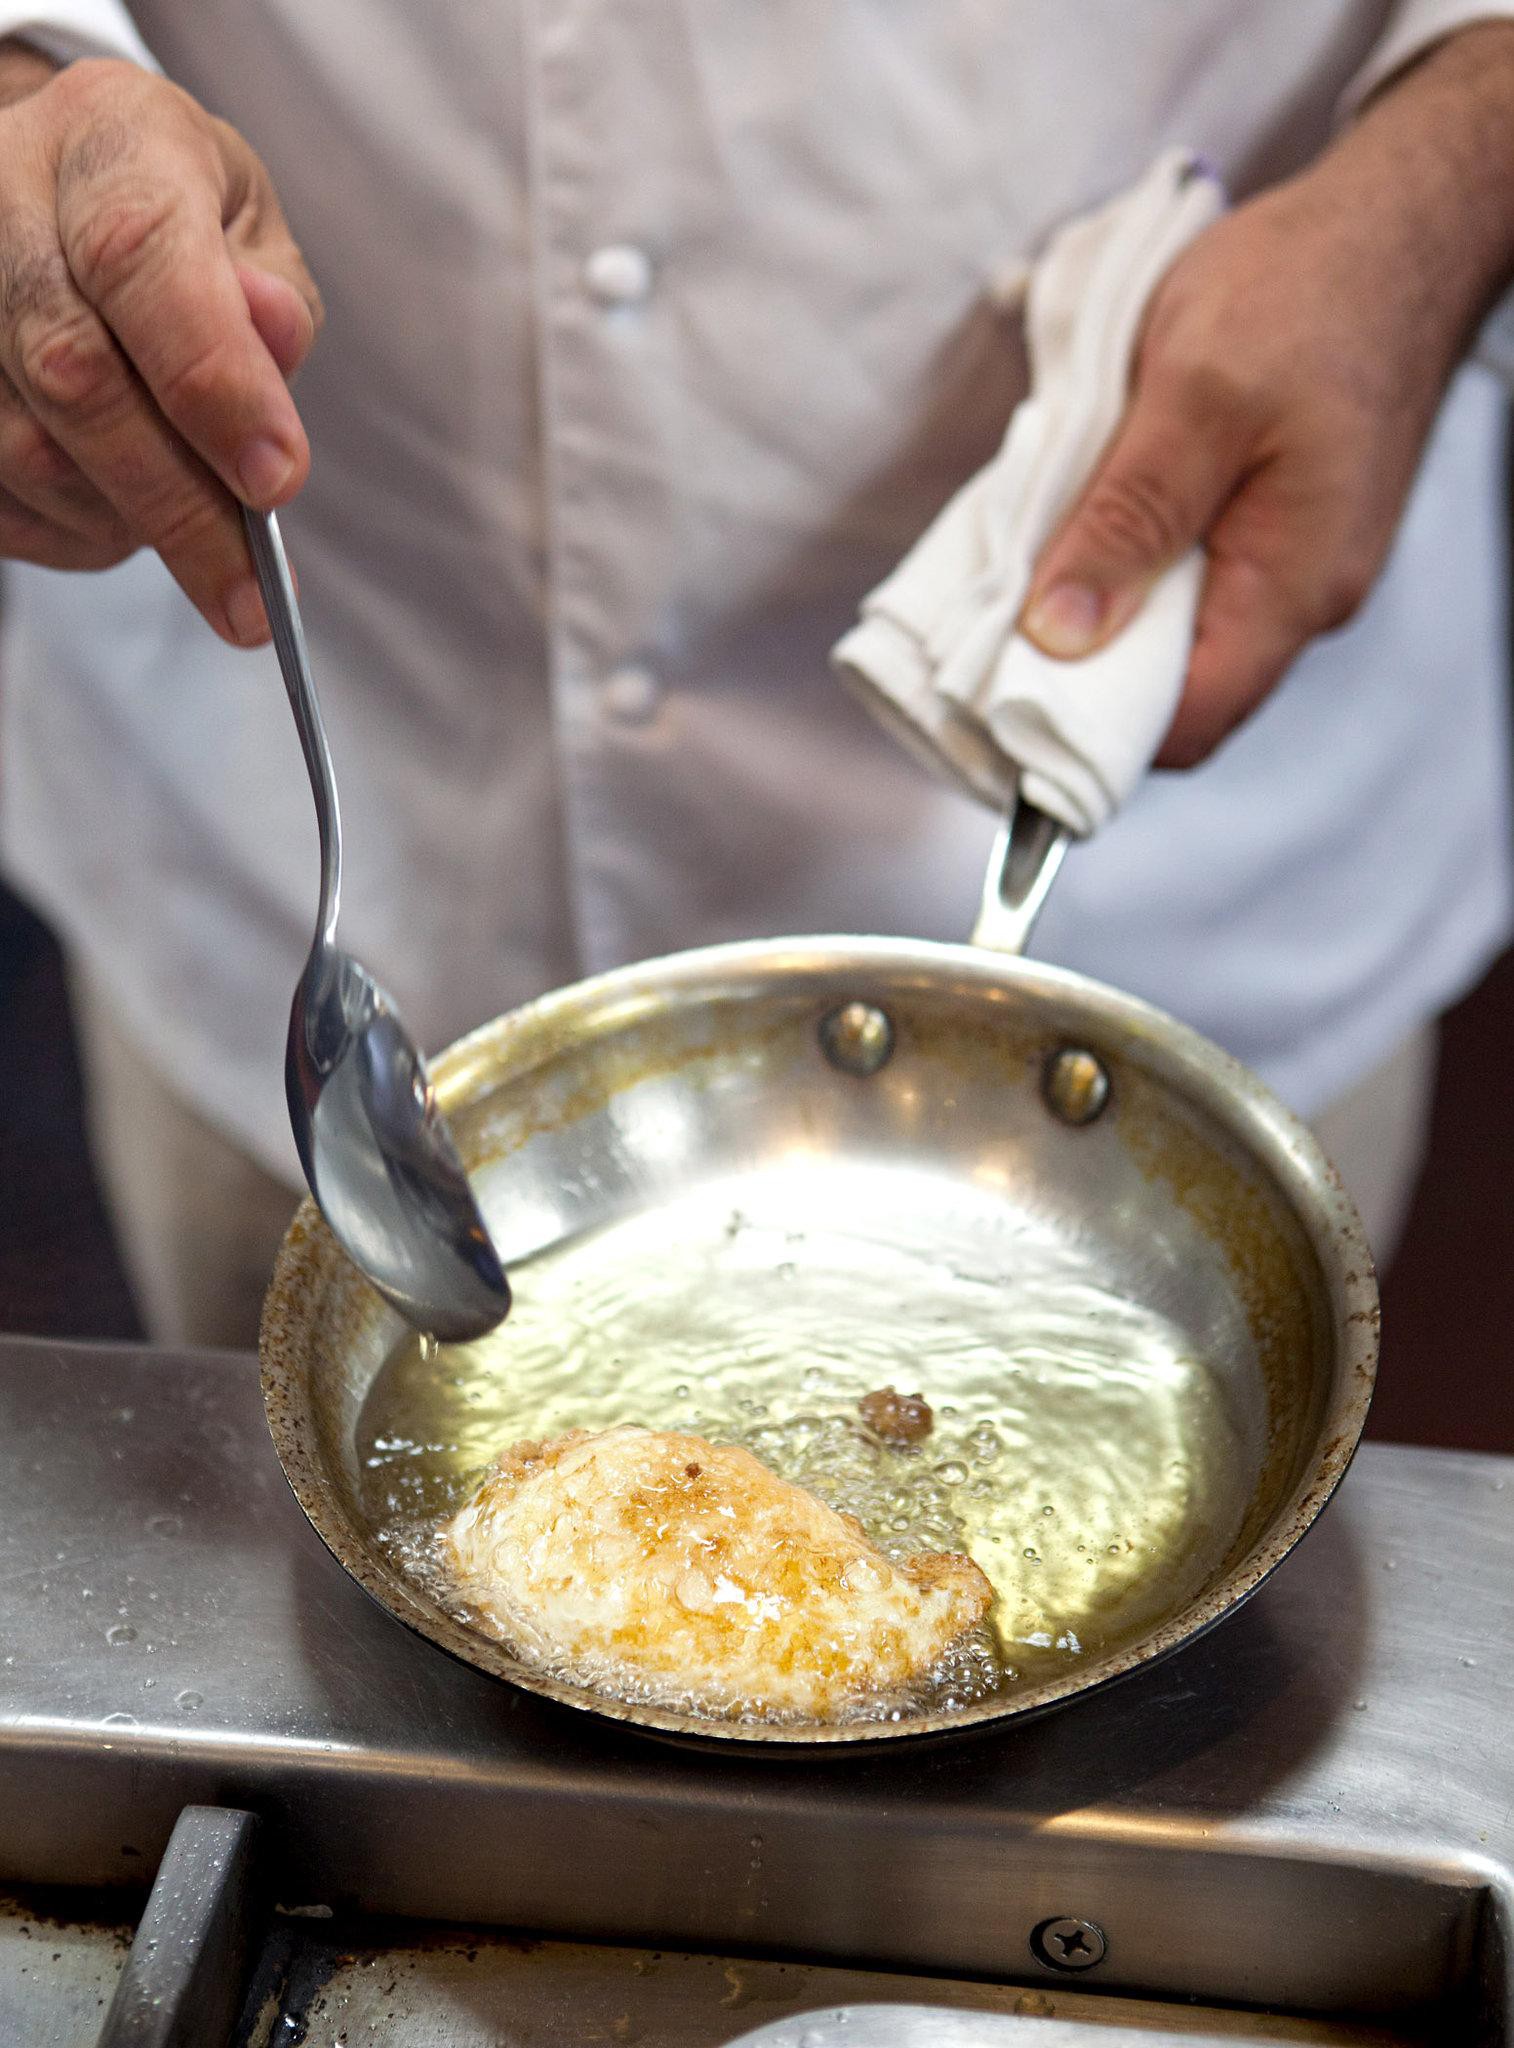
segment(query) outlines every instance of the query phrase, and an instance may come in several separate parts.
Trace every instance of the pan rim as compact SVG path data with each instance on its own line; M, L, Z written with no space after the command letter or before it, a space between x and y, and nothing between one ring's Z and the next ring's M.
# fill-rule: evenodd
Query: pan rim
M1328 1293L1336 1357L1311 1469L1283 1500L1247 1555L1204 1592L1140 1638L1075 1673L945 1714L838 1723L728 1722L601 1694L536 1671L498 1643L440 1613L421 1599L397 1567L380 1566L339 1506L303 1437L304 1410L295 1399L318 1277L347 1265L309 1198L302 1203L279 1252L264 1306L259 1349L265 1412L285 1478L313 1529L344 1570L395 1619L465 1665L562 1706L663 1738L797 1756L883 1740L918 1740L1031 1718L1132 1675L1189 1644L1236 1610L1285 1560L1334 1495L1360 1442L1375 1381L1379 1303L1372 1260L1354 1203L1311 1132L1246 1066L1192 1028L1143 1000L1070 970L962 944L846 935L810 935L725 943L622 966L549 992L473 1029L430 1062L438 1098L448 1111L465 1101L485 1067L491 1081L532 1071L568 1019L610 1026L673 994L728 993L742 980L799 984L854 972L893 972L940 989L955 977L983 995L1068 998L1131 1035L1159 1077L1183 1080L1187 1095L1220 1116L1280 1184L1319 1260Z

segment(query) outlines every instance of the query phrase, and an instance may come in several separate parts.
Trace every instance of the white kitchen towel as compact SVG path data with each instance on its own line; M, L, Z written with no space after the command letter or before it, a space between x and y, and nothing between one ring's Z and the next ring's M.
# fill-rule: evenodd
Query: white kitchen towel
M832 652L837 669L895 735L933 767L1002 812L1019 792L1082 836L1097 830L1130 794L1160 745L1176 708L1190 650L1203 572L1203 551L1197 548L1156 582L1138 614L1104 650L1075 663L1047 657L1015 631L1034 563L1095 467L1124 409L1140 323L1151 293L1176 256L1224 207L1220 186L1189 150L1165 151L1133 188L1060 230L1030 272L1026 314L1030 385L993 460L957 493L894 572L864 600L861 619Z

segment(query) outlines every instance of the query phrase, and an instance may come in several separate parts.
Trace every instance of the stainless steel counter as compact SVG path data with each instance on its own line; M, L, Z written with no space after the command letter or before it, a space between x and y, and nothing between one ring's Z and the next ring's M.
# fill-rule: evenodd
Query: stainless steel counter
M1369 1447L1321 1527L1240 1617L1178 1657L1091 1700L1005 1735L804 1764L676 1750L517 1695L411 1638L360 1594L307 1531L272 1457L249 1359L0 1343L0 1881L76 1885L145 1882L186 1803L245 1807L263 1816L281 1900L608 1940L862 1962L1050 1986L1073 1981L1031 1950L1032 1931L1061 1915L1096 1924L1108 1948L1076 1987L1388 2020L1461 2043L1514 2041L1514 1995L1506 1965L1514 1906L1514 1461Z

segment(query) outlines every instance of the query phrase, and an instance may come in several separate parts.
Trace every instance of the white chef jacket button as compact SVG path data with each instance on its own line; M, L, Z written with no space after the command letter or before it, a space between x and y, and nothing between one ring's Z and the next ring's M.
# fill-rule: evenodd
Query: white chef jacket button
M607 244L591 252L584 262L583 280L591 297L605 307L639 305L649 297L653 281L653 268L650 256L641 248L627 244Z
M615 669L602 684L601 699L605 712L618 722L631 725L647 723L658 710L662 693L658 678L645 666L631 664Z

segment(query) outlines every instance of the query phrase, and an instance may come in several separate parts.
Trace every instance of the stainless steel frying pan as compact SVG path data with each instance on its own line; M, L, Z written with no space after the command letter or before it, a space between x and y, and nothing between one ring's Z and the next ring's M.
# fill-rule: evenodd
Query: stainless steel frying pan
M408 1358L399 1318L357 1277L307 1201L284 1243L265 1308L261 1347L268 1418L285 1472L310 1521L348 1572L399 1619L479 1669L578 1708L671 1734L771 1745L859 1743L941 1732L1035 1712L1114 1679L1187 1641L1238 1605L1298 1542L1344 1473L1367 1415L1379 1319L1372 1264L1353 1205L1308 1131L1241 1065L1168 1016L1091 980L1017 957L1064 849L1060 832L1023 806L999 840L972 945L814 937L727 945L619 970L543 998L471 1034L432 1065L439 1093L518 1291L516 1315L485 1352ZM877 1479L891 1459L912 1459L939 1544L968 1541L998 1587L999 1652L1012 1676L937 1692L900 1717L822 1725L715 1720L673 1705L624 1702L553 1678L461 1619L402 1538L405 1518L424 1529L496 1447L519 1438L623 1420L718 1430L822 1476L828 1445L840 1460L840 1490L866 1484L878 1540L908 1523L915 1499ZM854 1420L858 1391L890 1383L934 1405L934 1436L908 1452L878 1450Z

